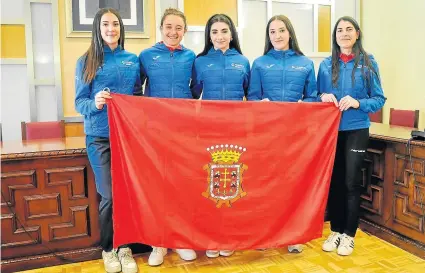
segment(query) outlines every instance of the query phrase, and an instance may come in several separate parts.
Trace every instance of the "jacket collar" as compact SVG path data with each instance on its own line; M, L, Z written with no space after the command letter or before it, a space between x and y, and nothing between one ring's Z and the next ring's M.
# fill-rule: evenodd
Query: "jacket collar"
M338 57L339 62L341 63L349 63L354 62L355 58L356 58L355 54L350 54L353 55L353 58L351 58L346 62L344 62L343 58L341 58L342 52ZM359 57L360 57L359 64L362 64L363 62L363 54L361 53L360 52ZM369 56L370 59L372 59L374 58ZM332 60L331 61L332 63Z
M349 61L354 59L355 57L354 53L352 53L348 55L344 54L345 53L340 53L339 57L343 62L347 63Z
M237 50L233 48L230 48L223 53L220 49L214 49L214 47L211 47L208 53L208 55L213 54L231 55L235 55L239 54Z
M267 55L270 55L276 58L287 58L296 55L296 54L292 49L284 50L276 50L273 48L268 51Z
M122 47L119 45L113 50L111 50L111 49L108 45L104 44L103 50L104 48L104 53L117 53L121 51L122 51Z
M170 51L166 45L163 42L160 42L156 43L153 47L157 48L157 49L166 51ZM180 44L179 47L176 48L175 51L182 51L186 49L183 45Z

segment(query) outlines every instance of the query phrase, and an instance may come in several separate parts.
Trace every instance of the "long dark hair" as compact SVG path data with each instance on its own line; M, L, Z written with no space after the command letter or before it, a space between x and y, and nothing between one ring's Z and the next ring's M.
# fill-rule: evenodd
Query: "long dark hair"
M85 59L85 62L83 70L83 78L86 83L90 83L94 79L96 75L96 71L103 63L104 56L104 52L103 48L104 44L100 29L101 19L104 14L108 13L112 13L118 18L120 26L120 37L118 43L124 50L124 46L125 34L124 25L121 17L118 11L114 9L110 8L103 8L98 11L95 16L93 22L91 43L89 48L84 55Z
M227 24L228 25L231 32L232 40L230 41L229 48L233 48L241 54L243 54L242 53L239 42L238 36L235 25L234 24L230 17L224 14L216 14L209 18L207 22L205 29L205 45L203 51L199 53L197 57L207 55L208 52L213 46L210 35L211 27L214 23L218 22L222 22Z
M267 54L269 50L273 48L273 46L270 39L269 32L270 25L272 21L278 20L282 21L285 25L290 34L289 47L291 49L294 51L299 55L304 55L300 49L298 43L296 36L295 31L291 22L288 17L287 17L283 15L274 15L268 22L266 29L266 34L264 51L263 55Z
M364 66L368 67L372 73L378 74L377 73L374 68L368 55L364 49L362 45L362 41L363 35L358 23L355 19L349 16L343 16L337 20L333 30L332 39L332 86L337 87L339 76L339 59L341 51L339 46L337 42L336 35L338 24L342 21L350 22L354 27L359 34L358 38L352 48L352 53L355 55L354 64L351 77L352 77L352 84L354 87L355 77L355 70L361 60L363 63L361 70L363 76L367 83L367 86L370 86L370 73L366 74L364 70Z

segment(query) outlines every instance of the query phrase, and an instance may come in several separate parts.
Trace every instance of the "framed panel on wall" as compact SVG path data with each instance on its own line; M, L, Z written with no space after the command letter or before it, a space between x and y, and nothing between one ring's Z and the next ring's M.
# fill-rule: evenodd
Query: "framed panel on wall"
M113 8L119 11L125 26L126 38L149 38L147 22L146 0L66 0L66 15L67 37L91 37L92 26L95 15L100 8Z

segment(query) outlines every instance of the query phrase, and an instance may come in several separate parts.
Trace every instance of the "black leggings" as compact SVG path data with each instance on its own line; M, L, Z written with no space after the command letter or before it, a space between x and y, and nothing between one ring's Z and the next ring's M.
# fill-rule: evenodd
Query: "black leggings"
M329 213L332 231L346 234L353 237L355 236L359 221L360 200L361 188L360 182L362 165L367 149L369 137L369 128L347 131L339 131L338 136L335 160L331 182L329 197Z

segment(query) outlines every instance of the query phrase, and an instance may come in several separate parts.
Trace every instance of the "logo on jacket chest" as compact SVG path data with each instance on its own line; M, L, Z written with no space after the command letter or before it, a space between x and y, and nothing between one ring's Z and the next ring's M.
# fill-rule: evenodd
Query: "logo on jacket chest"
M126 66L130 66L134 65L134 62L128 61L122 61L121 63Z
M245 67L241 64L236 63L232 63L231 66L236 68L238 69L242 69Z
M273 67L274 66L276 65L274 64L270 64L272 65L266 65L266 68L269 69Z
M295 70L302 71L307 71L307 68L302 66L294 66L294 64L291 68Z

